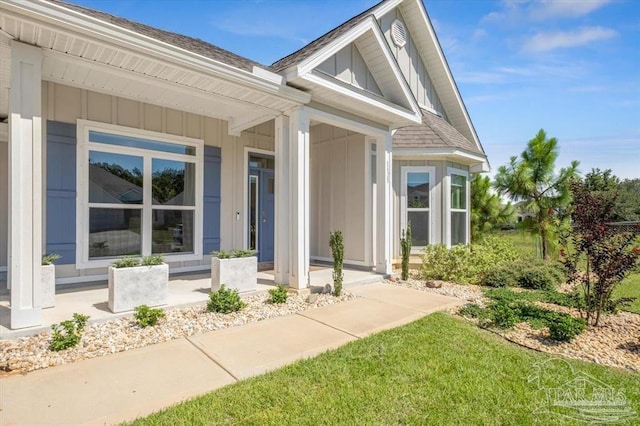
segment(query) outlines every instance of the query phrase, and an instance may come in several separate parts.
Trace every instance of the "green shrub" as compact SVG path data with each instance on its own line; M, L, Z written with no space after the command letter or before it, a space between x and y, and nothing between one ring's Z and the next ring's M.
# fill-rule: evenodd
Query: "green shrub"
M482 279L481 284L485 286L497 288L502 287L507 287L515 285L516 281L516 277L513 271L506 267L502 267L493 270L487 273Z
M271 297L270 298L271 303L276 304L281 304L286 302L288 298L288 292L284 285L279 285L273 289L269 289L268 291Z
M141 260L139 257L131 256L124 256L115 260L112 264L115 268L123 268L140 266Z
M530 291L522 291L516 292L508 288L493 288L489 289L483 290L484 295L488 298L496 302L511 303L522 301L537 301L540 299L540 295L538 292Z
M568 315L557 315L555 319L548 322L549 331L551 339L558 341L567 342L572 340L586 329L586 322L582 319L574 318Z
M230 313L239 311L245 307L246 303L242 301L239 295L238 290L225 288L225 284L222 284L219 290L209 293L209 300L207 304L207 310L211 312L224 313Z
M465 317L479 319L483 319L488 318L489 314L489 310L481 307L478 304L470 303L465 305L459 310L459 314Z
M58 324L52 324L52 332L51 341L49 347L50 351L61 351L76 346L79 342L83 331L89 316L76 313L73 313L73 319L64 321Z
M520 287L531 289L550 290L554 288L554 279L546 270L536 267L524 271L517 277L517 282Z
M543 296L541 300L548 303L551 303L562 306L575 308L580 309L584 309L584 297L579 291L575 290L572 292L567 294L559 292L553 289L544 291Z
M157 324L158 320L165 317L165 313L162 309L156 308L151 308L146 305L141 305L136 307L134 311L134 317L139 325L144 328L150 326L154 326Z
M512 327L518 322L519 318L518 312L512 308L509 304L501 302L496 304L491 307L491 316L492 324L497 327L503 329L507 329Z
M151 255L142 257L140 262L141 266L151 266L160 265L164 263L164 259L163 256L157 255Z
M494 237L489 237L476 244L468 245L458 245L448 249L442 245L435 245L427 246L422 256L422 275L425 280L435 279L467 283L481 283L488 274L504 265L511 263L519 259L519 255L514 246L510 241Z
M410 256L412 245L411 227L410 224L407 227L406 234L404 229L402 230L402 234L400 242L402 262L402 269L401 278L406 281L409 277L409 270Z
M257 252L256 250L242 249L233 249L228 251L224 250L215 251L211 252L211 256L222 259L237 258L242 258L254 256Z
M41 263L43 265L50 265L55 261L61 258L60 254L50 253L49 254L45 254L42 256Z
M343 272L344 250L344 245L342 232L340 230L330 233L330 246L332 251L333 261L333 271L334 293L335 296L340 296L342 291L343 283Z

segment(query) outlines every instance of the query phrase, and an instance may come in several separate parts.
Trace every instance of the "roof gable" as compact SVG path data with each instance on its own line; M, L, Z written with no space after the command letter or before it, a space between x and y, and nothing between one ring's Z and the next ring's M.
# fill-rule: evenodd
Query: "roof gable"
M315 100L322 103L338 102L335 95L339 94L342 98L338 106L350 108L356 112L365 112L362 107L373 108L369 114L375 116L379 115L373 109L384 110L396 118L390 117L386 120L393 127L398 127L419 122L421 114L417 103L393 56L374 16L369 15L350 21L349 25L341 26L332 37L314 45L312 53L298 54L297 59L305 58L299 62L286 61L291 65L280 71L291 84L309 91ZM347 63L352 67L360 58L366 67L361 76L369 73L382 96L357 84L353 84L353 74L347 79L347 74L353 70L340 70L336 67L335 73L327 73L328 65L325 63L346 53L350 54ZM353 51L358 52L354 60Z
M344 48L334 55L320 64L320 65L313 70L324 72L338 79L380 96L384 96L356 45L352 43Z

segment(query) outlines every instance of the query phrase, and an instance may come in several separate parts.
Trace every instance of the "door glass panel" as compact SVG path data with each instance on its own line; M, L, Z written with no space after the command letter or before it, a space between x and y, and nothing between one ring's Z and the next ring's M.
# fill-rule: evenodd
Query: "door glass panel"
M452 212L451 239L451 245L463 244L467 244L466 237L466 212Z
M252 175L249 178L249 222L248 226L249 244L249 250L257 250L257 234L258 222L257 224L258 216L258 176Z
M195 206L195 164L187 162L159 159L152 159L152 183L153 205L166 205Z
M194 219L194 212L189 210L163 210L153 209L153 216L152 247L152 253L156 254L167 253L193 253Z
M89 151L89 203L129 204L143 204L143 158L135 156L101 152L97 151Z
M178 154L189 155L196 156L195 147L188 145L158 141L141 138L126 136L95 131L89 131L89 141L112 145L137 148L164 152Z
M411 173L407 173L407 208L429 208L429 173Z
M107 257L127 255L136 255L141 253L141 209L95 208L90 208L89 243L89 258Z
M466 177L461 175L457 175L453 174L451 177L451 208L456 209L466 209Z
M429 211L410 211L406 213L408 221L411 227L412 239L412 246L419 247L427 246L429 243Z

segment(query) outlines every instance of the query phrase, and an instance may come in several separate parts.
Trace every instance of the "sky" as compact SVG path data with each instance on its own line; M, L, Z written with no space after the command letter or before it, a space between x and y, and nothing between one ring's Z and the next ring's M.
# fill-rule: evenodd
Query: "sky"
M559 140L560 154L556 167L567 167L572 160L578 160L583 174L594 168L610 169L620 178L640 178L640 0L423 0L472 121L489 158L493 173L513 155L519 155L540 129ZM73 2L167 30L198 38L268 66L375 4L378 0L108 0L70 0Z

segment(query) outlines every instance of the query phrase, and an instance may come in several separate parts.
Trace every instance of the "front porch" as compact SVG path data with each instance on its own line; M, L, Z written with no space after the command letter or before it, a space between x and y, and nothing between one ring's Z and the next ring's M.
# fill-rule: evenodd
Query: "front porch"
M60 287L56 289L56 307L42 310L42 325L23 329L11 330L10 325L10 295L5 283L1 283L0 298L0 339L12 338L37 334L44 330L49 330L52 324L70 319L74 312L90 316L90 322L102 322L132 315L132 312L114 314L107 308L108 290L106 281L98 281L92 283ZM195 305L206 305L211 287L211 272L205 272L185 274L174 274L170 276L168 298L168 303L160 308L171 309ZM344 287L348 290L350 286L379 282L383 280L383 276L363 269L350 269L344 268ZM328 283L332 283L332 269L324 265L310 265L310 291L317 291ZM242 298L265 293L276 285L273 270L266 270L258 273L258 291L241 294Z

